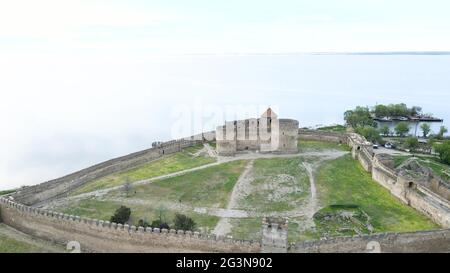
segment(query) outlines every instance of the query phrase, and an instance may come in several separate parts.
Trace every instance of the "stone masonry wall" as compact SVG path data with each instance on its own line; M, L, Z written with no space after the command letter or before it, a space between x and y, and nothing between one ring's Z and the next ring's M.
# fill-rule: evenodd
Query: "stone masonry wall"
M63 244L73 241L79 242L83 252L260 252L260 242L230 240L196 232L176 230L154 229L124 225L63 214L27 206L13 202L5 198L0 197L0 216L4 223L27 234L43 239Z
M187 138L165 142L160 144L155 147L113 159L104 162L73 173L60 178L22 189L15 193L13 196L15 200L27 205L31 205L40 202L54 198L62 197L67 193L89 182L111 174L117 172L124 171L149 162L160 158L165 155L177 152L184 148L202 143L204 138L211 138L215 135L213 131L207 133L198 135Z
M301 253L362 253L367 252L408 253L427 253L450 252L450 229L443 230L425 231L405 233L390 233L348 237L340 237L332 239L314 241L302 242L292 245L288 252Z
M261 242L238 241L195 232L153 229L124 225L58 213L31 207L0 197L0 218L4 223L33 236L65 244L70 241L79 241L84 251L108 252L262 252ZM381 252L450 252L450 229L405 233L394 233L349 237L342 237L287 245L287 236L283 229L273 226L269 229L263 227L263 243L265 252L336 252L371 252L368 246L379 247ZM353 156L369 169L374 180L390 190L392 194L404 202L422 212L445 228L450 228L450 209L448 201L423 187L398 175L375 156L372 156L371 147L364 138L355 134L341 134L322 132L300 131L299 139L323 140L350 144ZM77 173L27 189L16 195L16 201L33 202L62 194L77 185L77 181L90 178L77 177ZM131 164L147 160L142 158L149 150L109 161L78 172L91 178L96 176L96 171L130 160ZM176 151L185 145L194 145L194 142L182 140L170 142L150 150L158 152L159 156ZM35 192L39 197L32 197Z

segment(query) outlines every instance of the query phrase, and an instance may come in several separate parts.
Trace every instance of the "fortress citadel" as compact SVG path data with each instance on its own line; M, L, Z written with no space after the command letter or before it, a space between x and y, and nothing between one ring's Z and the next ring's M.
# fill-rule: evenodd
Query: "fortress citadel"
M84 251L103 252L370 252L374 250L369 247L374 240L383 252L450 252L450 204L448 199L440 195L439 191L428 188L418 181L397 172L384 162L382 156L373 154L371 143L355 133L336 133L298 129L298 122L291 120L286 121L286 129L281 129L281 145L272 146L272 141L278 137L271 134L270 140L250 140L250 120L244 121L246 136L243 141L237 139L238 122L234 126L236 134L232 132L233 140L228 140L222 136L215 138L218 132L209 132L187 138L161 143L150 149L107 161L63 177L34 186L24 188L9 196L0 197L0 220L11 227L36 237L63 244L72 241L81 242ZM372 174L373 179L401 201L419 211L440 225L442 229L438 230L401 233L388 233L335 238L302 242L287 243L287 223L266 217L261 225L262 241L238 240L197 232L138 227L64 214L39 208L39 203L58 198L64 198L71 191L89 182L112 173L129 169L135 166L160 158L165 155L177 152L184 148L204 142L208 138L217 139L217 151L229 155L242 150L254 150L287 153L295 153L291 139L327 141L346 144L351 147L351 152L354 159L359 161L364 169ZM266 115L271 117L273 122L277 122L272 115ZM269 146L261 147L261 143ZM224 127L218 127L219 132Z
M268 108L259 119L256 118L229 122L222 126L217 127L216 132L217 151L219 155L229 156L234 154L239 151L245 151L249 150L262 152L283 153L298 153L297 140L299 125L298 121L290 119L279 119L272 109Z

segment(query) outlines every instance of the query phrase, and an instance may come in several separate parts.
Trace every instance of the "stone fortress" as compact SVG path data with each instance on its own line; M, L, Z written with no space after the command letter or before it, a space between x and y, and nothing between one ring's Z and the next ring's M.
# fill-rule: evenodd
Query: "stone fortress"
M54 199L65 198L69 192L97 178L154 160L173 153L215 137L215 132L209 132L183 139L160 143L149 149L107 161L57 179L22 189L8 196L0 197L0 221L18 230L35 237L63 244L73 241L81 242L83 252L244 252L288 252L292 253L307 252L373 252L377 249L369 247L375 242L382 252L450 252L450 201L440 188L436 189L395 171L386 163L382 155L375 155L372 150L372 145L359 135L352 133L334 133L299 129L294 136L301 140L316 140L347 144L351 149L353 158L359 161L364 169L372 175L373 180L388 189L390 193L401 201L421 212L440 225L443 229L401 233L386 233L330 238L318 240L287 243L288 230L287 223L282 219L264 218L261 228L262 241L239 240L205 233L178 230L138 227L60 213L40 208L38 204ZM236 142L236 152L246 146L242 143L238 147ZM295 121L290 125L298 126ZM286 152L293 152L287 148ZM276 149L272 152L280 152Z
M299 123L297 120L289 119L279 119L272 109L268 108L259 119L255 118L250 119L227 122L222 126L217 127L216 132L216 139L217 151L219 155L227 156L231 156L240 151L257 151L262 153L266 152L279 153L298 153L297 142Z

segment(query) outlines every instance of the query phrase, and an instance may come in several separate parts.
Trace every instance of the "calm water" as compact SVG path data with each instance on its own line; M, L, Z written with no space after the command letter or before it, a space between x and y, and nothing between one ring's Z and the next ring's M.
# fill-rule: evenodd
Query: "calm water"
M232 119L232 115L212 115L212 113L224 113L228 109L256 109L270 105L277 109L280 116L298 119L301 126L312 126L318 124L342 123L342 112L357 105L374 105L378 103L404 103L423 106L424 111L444 119L446 126L450 127L450 56L391 56L297 55L293 56L205 56L158 58L144 60L98 63L78 62L74 72L63 67L45 66L38 69L36 77L18 85L33 91L31 99L37 102L26 107L16 100L13 106L21 108L4 127L9 136L0 156L0 189L41 182L110 158L149 147L154 140L165 140L184 134L187 130L178 130L180 119L191 123L191 133L211 129L225 119ZM61 91L43 99L41 94L52 88ZM237 117L244 117L249 113L240 113Z

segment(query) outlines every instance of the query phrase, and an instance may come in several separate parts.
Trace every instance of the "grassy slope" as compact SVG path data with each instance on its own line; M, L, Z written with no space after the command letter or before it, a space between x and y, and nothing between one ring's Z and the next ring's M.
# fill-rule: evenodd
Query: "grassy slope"
M358 162L352 159L350 155L346 155L345 157L326 163L320 168L317 178L317 185L321 205L325 206L333 204L356 204L371 217L371 221L375 232L397 231L400 232L439 228L433 222L412 208L401 203L385 189L374 181L372 179L369 173L365 172Z
M241 160L222 164L179 176L153 182L153 183L139 186L135 188L136 194L132 197L145 200L154 199L161 201L177 202L194 206L204 207L204 206L225 208L228 202L231 193L234 186L245 167L248 162Z
M299 140L298 143L298 147L300 152L317 151L334 149L335 150L349 151L350 149L347 145L330 142L319 141L309 140Z
M27 235L23 234L8 227L3 224L0 224L0 253L30 253L53 252L63 252L65 251L62 246L53 244L45 241L34 239Z
M200 156L195 157L191 154L196 152L203 147L199 145L197 146L187 148L180 152L166 156L159 160L153 161L138 167L127 171L114 174L105 177L91 182L78 189L71 193L71 195L75 195L105 188L116 186L122 184L127 178L131 182L150 178L188 169L215 162L215 159L210 157Z
M0 196L10 194L15 192L17 190L3 190L5 191L0 191Z
M203 215L180 208L176 208L176 204L180 203L184 206L211 207L225 207L227 203L232 190L236 182L246 165L247 161L234 161L217 166L213 166L205 169L183 175L154 182L150 184L138 186L132 189L134 193L127 197L123 191L116 191L105 196L103 200L91 199L86 199L72 203L67 206L54 209L66 213L105 220L109 220L111 216L117 208L124 204L132 209L131 223L136 225L139 219L145 219L149 221L157 219L157 215L160 207L163 206L165 212L166 220L171 221L175 212L181 212L193 218L197 223L199 227L209 229L214 228L220 218L213 216ZM137 204L130 201L143 201ZM118 199L123 201L113 201Z
M192 218L196 223L198 228L205 230L212 230L220 219L218 217L199 214L188 210L188 212L175 209L170 209L163 207L156 207L132 204L125 204L126 206L131 208L130 224L137 225L139 220L143 219L151 223L154 220L159 220L160 208L163 212L163 220L168 222L170 226L176 212L182 213ZM114 213L124 202L92 199L85 199L72 204L64 208L55 208L56 210L64 213L108 221Z
M317 130L321 131L334 132L346 132L347 128L345 126L341 125L336 125L332 126L328 126L319 128Z

